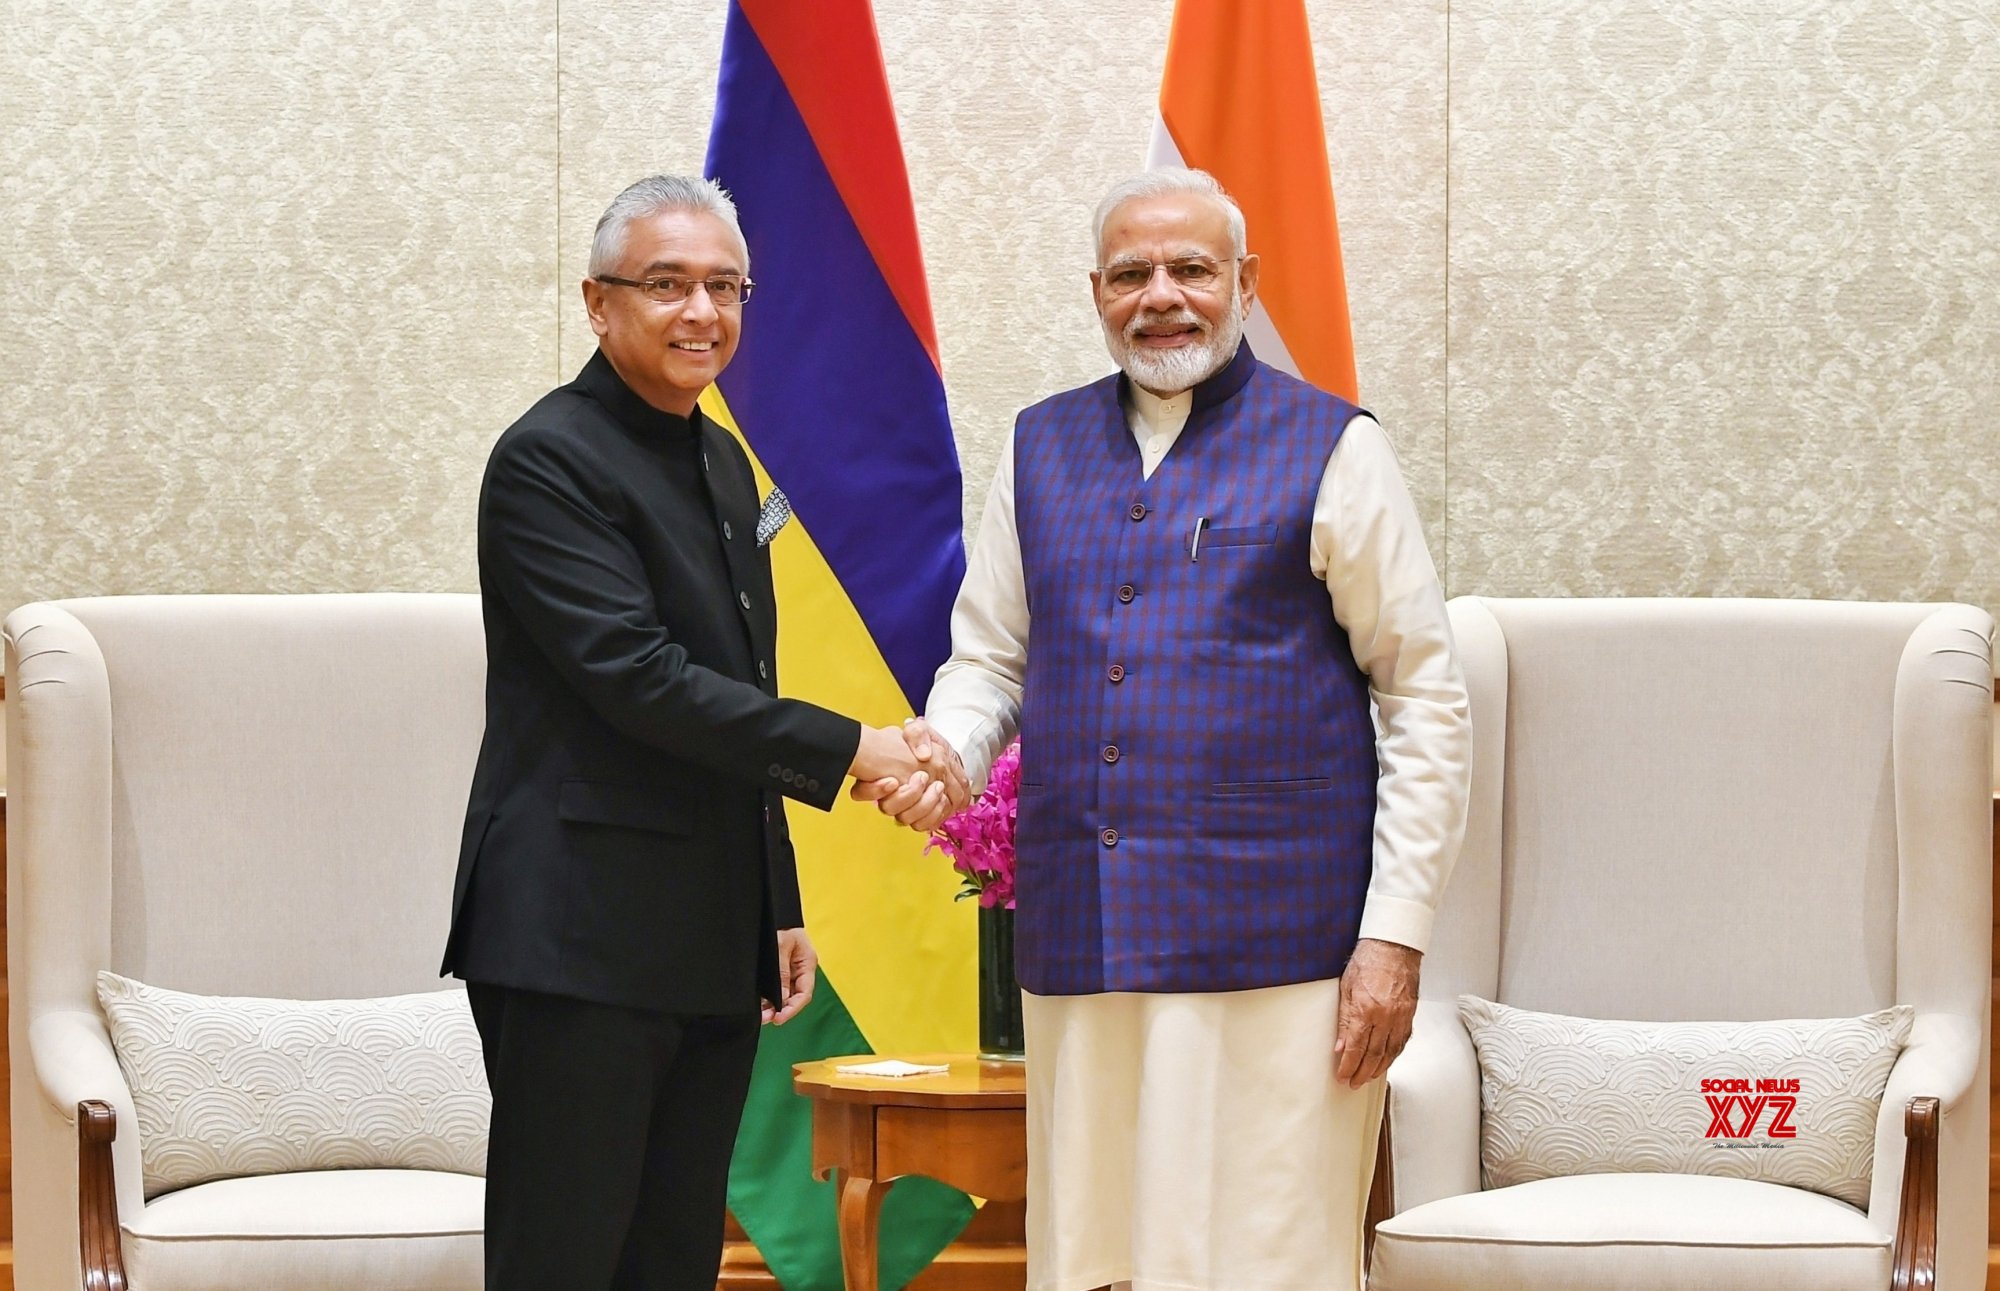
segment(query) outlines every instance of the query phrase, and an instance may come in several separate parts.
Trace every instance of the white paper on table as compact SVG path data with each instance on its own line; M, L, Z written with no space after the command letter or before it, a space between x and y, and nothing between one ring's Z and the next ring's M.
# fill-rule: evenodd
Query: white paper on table
M894 1059L868 1062L836 1065L835 1070L838 1075L851 1076L897 1078L948 1073L948 1064L919 1064Z

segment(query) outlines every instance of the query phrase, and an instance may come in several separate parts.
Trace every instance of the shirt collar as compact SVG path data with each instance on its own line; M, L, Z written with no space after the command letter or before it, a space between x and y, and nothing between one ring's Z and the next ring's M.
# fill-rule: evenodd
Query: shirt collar
M681 417L650 405L627 385L601 350L596 351L577 378L577 385L610 412L616 421L642 439L673 443L692 441L699 438L703 419L698 407L687 417Z
M1183 424L1191 409L1191 391L1184 391L1171 397L1164 398L1136 384L1131 384L1128 391L1136 411L1147 428L1157 431L1170 422Z

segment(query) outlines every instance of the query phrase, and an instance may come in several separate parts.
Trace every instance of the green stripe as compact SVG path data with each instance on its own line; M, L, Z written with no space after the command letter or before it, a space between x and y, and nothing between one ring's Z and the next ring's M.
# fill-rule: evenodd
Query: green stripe
M785 1291L843 1291L837 1231L837 1189L834 1181L816 1182L811 1177L811 1100L792 1091L792 1064L872 1051L822 969L813 1000L802 1014L782 1026L763 1029L747 1104L732 1163L728 1193L729 1206ZM958 1235L975 1211L967 1195L928 1178L910 1176L894 1186L882 1208L880 1254L881 1286L903 1288Z

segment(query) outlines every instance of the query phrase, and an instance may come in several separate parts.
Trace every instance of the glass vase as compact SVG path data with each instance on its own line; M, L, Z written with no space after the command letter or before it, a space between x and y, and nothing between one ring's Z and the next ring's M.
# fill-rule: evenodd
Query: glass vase
M991 1061L1020 1061L1025 1056L1021 998L1014 971L1014 911L1003 907L979 908L979 1057Z

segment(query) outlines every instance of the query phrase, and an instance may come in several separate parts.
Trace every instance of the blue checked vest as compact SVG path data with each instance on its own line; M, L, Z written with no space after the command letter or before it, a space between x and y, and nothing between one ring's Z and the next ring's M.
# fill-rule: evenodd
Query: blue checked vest
M1257 362L1245 344L1227 367L1195 390L1191 416L1173 448L1147 481L1114 375L1027 408L1015 425L1015 499L1031 627L1021 727L1022 771L1017 821L1016 969L1022 987L1042 995L1239 990L1338 977L1352 953L1370 874L1378 765L1368 689L1308 556L1312 512L1330 452L1358 408Z

